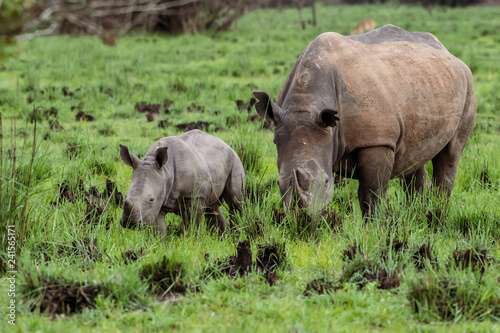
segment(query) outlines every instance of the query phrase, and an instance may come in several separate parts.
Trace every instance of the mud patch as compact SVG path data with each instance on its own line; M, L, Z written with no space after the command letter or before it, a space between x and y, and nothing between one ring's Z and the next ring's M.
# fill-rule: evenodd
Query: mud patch
M348 245L347 250L346 248L343 252L343 255L345 260L353 261L356 257L358 254L362 254L361 246L356 242Z
M47 279L39 277L35 280L29 273L25 278L27 284L25 288L25 295L38 295L37 301L30 305L30 310L40 309L40 312L54 316L63 314L68 315L81 312L84 308L94 308L96 303L95 298L100 294L102 289L100 285L85 284L78 282L71 284L63 278L55 279Z
M145 114L148 122L153 122L155 118L155 116L160 115L160 113L162 113L166 114L170 113L170 106L172 102L173 101L165 100L163 104L153 104L145 102L140 102L135 104L135 108L136 112Z
M139 277L148 284L150 290L155 296L166 297L178 295L185 295L188 288L183 282L186 272L182 264L182 263L167 259L165 255L163 259L155 263L149 263L144 265L139 273Z
M412 258L416 267L416 268L420 270L425 268L425 264L426 260L428 260L432 266L437 267L437 261L432 253L431 245L429 240L428 244L424 244L420 246L418 250L413 254Z
M160 120L158 123L158 128L162 128L163 129L167 128L170 124L168 120Z
M65 149L66 156L71 160L79 156L81 153L82 148L81 145L70 142L67 142L67 145Z
M252 115L249 115L247 119L251 122L262 122L262 128L266 130L272 129L271 128L271 122L268 120L261 118L260 115L256 114Z
M108 179L106 179L105 188L101 193L97 190L97 186L91 186L88 191L85 191L83 182L80 178L77 188L69 186L69 182L66 181L59 185L59 195L56 201L51 202L52 205L63 204L67 202L72 203L78 199L83 199L86 204L86 212L83 220L90 224L97 225L99 224L100 217L108 210L109 206L120 207L123 205L123 194L118 191L115 183ZM113 219L111 215L105 221L108 230L109 226Z
M279 278L277 271L286 261L285 243L277 243L266 246L260 245L257 256L257 269L264 273L263 276L269 284L269 285L273 286Z
M329 294L335 291L339 290L343 288L342 285L331 281L326 280L325 278L320 278L322 279L316 279L306 284L306 289L303 294L306 296L311 296L314 294L322 295L327 294Z
M205 108L202 106L197 105L193 103L191 105L187 107L186 112L189 113L197 112L198 113L205 113Z
M477 249L471 249L459 250L455 249L453 253L453 259L458 268L464 269L468 269L470 266L472 270L479 270L481 274L484 274L486 268L488 264L488 253L486 249L481 250Z
M178 129L185 132L192 130L197 129L204 131L208 131L209 127L210 127L211 123L204 121L198 121L196 122L184 123L180 123L176 125L177 129ZM215 128L215 132L216 131L220 130L217 128Z
M246 102L243 100L236 100L236 105L238 110L241 111L245 111L245 110L249 113L251 112L254 105L256 104L257 100L254 98L250 98L250 100Z
M205 258L207 261L207 266L203 275L206 278L216 278L221 277L223 274L231 276L229 277L243 276L251 272L252 264L252 254L249 240L245 240L238 243L236 250L236 255L231 256L221 259L217 259L214 264L209 264L208 261L209 256L205 254Z
M123 204L123 195L118 190L115 183L108 179L106 179L106 188L100 194L96 186L90 187L89 191L85 193L85 199L87 207L84 219L87 222L94 225L98 225L101 217L108 209L110 204L116 207L121 207ZM113 216L108 216L105 220L106 229L108 229L113 220Z
M92 115L86 114L82 111L81 110L76 114L75 119L77 121L86 121L91 122L95 120L95 119Z
M141 248L137 250L129 250L122 253L122 258L125 264L130 264L137 261L146 255L147 251L145 248Z

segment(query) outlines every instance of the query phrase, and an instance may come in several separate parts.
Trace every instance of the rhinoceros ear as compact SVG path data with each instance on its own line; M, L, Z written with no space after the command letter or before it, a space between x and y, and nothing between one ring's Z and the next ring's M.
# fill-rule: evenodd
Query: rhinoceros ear
M257 91L253 93L255 97L260 101L255 104L256 111L261 117L269 121L276 123L279 121L279 114L281 109L279 107L275 102L271 100L268 94L264 92L257 92Z
M159 147L161 148L157 148L155 152L155 157L156 165L160 170L164 166L168 159L168 152L167 154L168 147Z
M337 122L340 119L337 117L338 111L331 110L329 109L325 109L319 113L318 120L319 124L324 127L335 127Z
M139 158L129 151L128 147L121 145L120 146L120 154L124 163L130 166L134 169L138 166L140 162Z

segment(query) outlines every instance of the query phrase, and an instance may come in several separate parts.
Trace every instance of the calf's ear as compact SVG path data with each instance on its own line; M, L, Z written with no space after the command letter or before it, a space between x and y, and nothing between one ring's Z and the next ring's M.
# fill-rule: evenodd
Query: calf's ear
M139 165L140 161L140 159L132 153L129 150L127 146L120 145L120 154L125 164L132 167L134 169Z
M156 166L160 169L164 166L168 159L168 152L167 154L168 147L159 147L161 148L157 148L155 152L155 156Z
M279 121L279 115L281 110L279 106L273 101L272 101L267 93L255 91L253 93L255 97L260 101L255 104L256 112L263 118L269 121L276 123Z

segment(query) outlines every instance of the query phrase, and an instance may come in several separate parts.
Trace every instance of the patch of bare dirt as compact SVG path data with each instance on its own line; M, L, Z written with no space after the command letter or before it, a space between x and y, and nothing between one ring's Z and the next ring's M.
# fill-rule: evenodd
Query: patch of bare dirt
M30 274L26 275L27 291L25 294L34 295L38 295L39 299L31 306L30 310L33 311L39 307L40 312L54 316L63 314L68 315L81 312L85 308L94 308L96 303L95 299L101 291L100 285L86 284L78 282L72 284L68 282L63 278L51 280L39 277L36 283Z
M437 262L435 257L432 252L430 241L426 244L424 244L420 246L418 250L414 253L412 257L416 267L420 270L425 268L425 261L428 260L432 264L430 265L436 266Z
M481 250L472 248L473 249L469 249L461 250L455 249L453 253L453 258L457 266L463 269L470 267L474 270L479 269L481 274L483 274L488 264L488 253L486 249Z
M266 246L259 246L257 257L257 268L264 273L263 276L270 285L274 285L279 278L277 271L277 269L283 265L286 261L285 244L273 244Z
M196 122L184 123L180 123L176 125L177 128L182 131L186 132L191 130L198 129L204 131L208 131L209 127L211 124L210 122L202 121L198 121ZM221 129L216 127L214 132L216 132Z
M52 205L62 204L67 202L71 203L78 199L83 198L86 204L86 213L84 219L87 222L95 225L99 223L100 217L106 212L110 205L117 207L122 207L124 199L122 193L118 191L115 183L108 179L106 179L105 188L102 192L99 192L96 186L91 186L88 191L85 191L83 182L80 178L78 185L76 187L72 187L66 181L59 185L59 195L56 201L51 202ZM109 216L106 220L106 227L108 228L113 219Z
M187 107L186 112L189 113L197 112L198 113L205 113L205 108L202 106L197 105L194 103L191 104L191 105Z
M147 251L145 248L141 248L137 250L129 250L122 253L122 258L125 264L129 264L138 261L138 260L146 255Z
M310 296L314 294L324 295L339 290L343 288L341 284L336 284L335 282L329 281L323 278L319 279L316 279L308 283L307 283L305 292L304 293L305 296Z
M236 105L239 111L245 111L245 110L249 113L251 112L253 107L256 103L257 101L256 99L252 97L249 101L246 102L242 100L236 100Z
M75 119L77 121L86 121L90 122L95 120L95 119L92 115L86 114L82 111L81 110L76 114Z
M149 286L149 290L154 294L161 297L168 297L177 294L184 295L188 288L186 284L184 284L183 280L186 273L182 263L172 261L164 256L163 259L155 263L149 263L144 265L140 271L139 276L142 280L147 282Z

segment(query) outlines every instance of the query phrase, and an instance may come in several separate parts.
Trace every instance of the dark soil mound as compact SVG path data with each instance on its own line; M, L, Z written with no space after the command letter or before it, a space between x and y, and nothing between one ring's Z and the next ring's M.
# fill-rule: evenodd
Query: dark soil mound
M433 265L437 265L437 261L432 253L431 246L429 241L427 245L425 244L421 245L418 250L414 253L412 257L416 267L421 270L425 268L425 264L426 258Z
M185 132L196 129L199 129L203 131L208 131L210 124L209 122L201 121L196 121L198 122L183 123L179 123L176 127L180 130Z
M125 264L129 264L133 262L135 262L145 255L147 251L145 248L142 248L138 250L129 250L122 253L122 257L125 263Z
M316 279L310 282L306 285L306 290L304 291L304 295L306 296L310 296L314 293L321 295L327 294L335 291L338 290L342 289L342 286L335 283L322 278L323 279Z
M64 278L57 280L49 280L42 278L38 278L38 282L36 285L31 275L27 275L26 280L27 284L26 288L28 292L25 294L33 295L40 294L40 299L30 307L32 312L38 307L41 312L50 314L54 316L58 314L71 314L80 312L85 308L93 308L95 305L95 299L102 289L99 285L83 284L79 282L72 284L68 283Z
M257 257L257 268L264 273L264 277L268 283L272 286L279 278L277 273L277 269L283 265L286 261L285 244L272 244L267 246L260 246Z
M92 116L88 114L86 114L82 111L81 110L76 114L75 119L77 121L86 121L90 122L95 120L96 119Z
M175 294L185 294L187 290L187 286L182 281L185 275L185 270L182 263L167 259L165 255L162 260L155 263L149 263L143 266L139 274L139 276L142 280L147 282L151 291L158 296L165 296Z
M457 266L463 269L470 267L474 270L479 269L481 274L485 273L485 268L488 264L488 253L486 249L481 250L477 249L466 249L461 251L457 250L453 251L453 258Z

